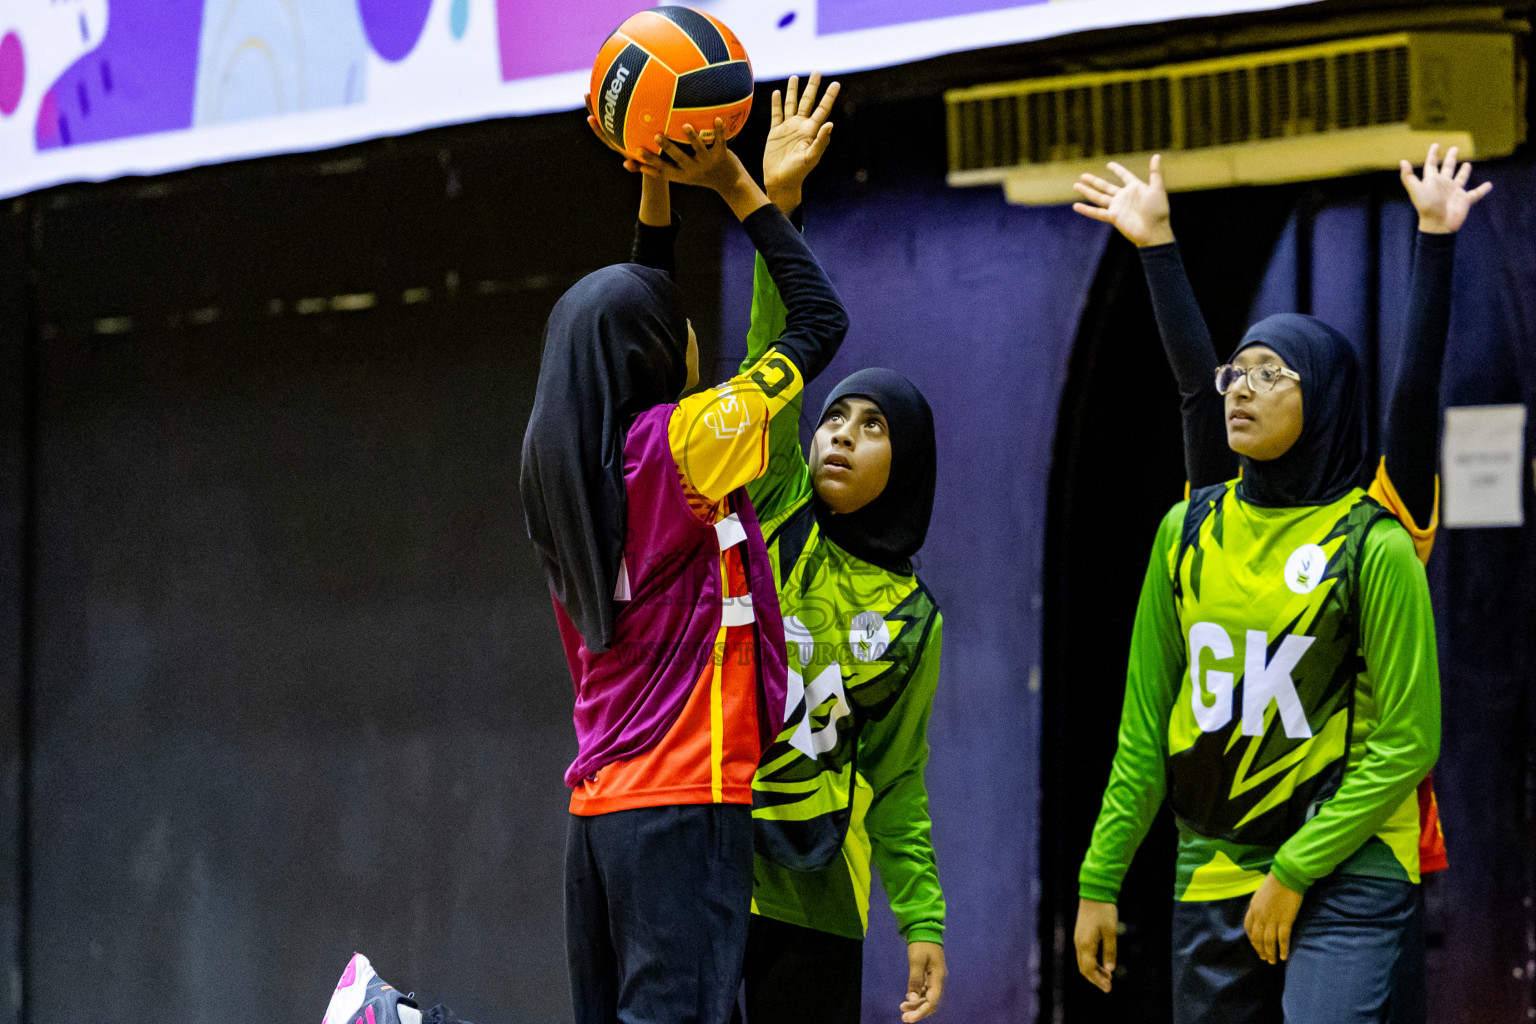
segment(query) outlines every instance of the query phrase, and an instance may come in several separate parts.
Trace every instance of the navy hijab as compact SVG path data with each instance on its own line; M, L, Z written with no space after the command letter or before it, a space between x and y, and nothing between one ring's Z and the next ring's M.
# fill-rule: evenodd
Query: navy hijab
M674 400L685 386L688 329L679 289L668 274L637 264L619 264L596 271L575 284L557 301L548 321L534 405L523 443L520 488L527 529L552 592L594 653L608 650L614 636L614 596L627 522L627 501L623 478L625 436L635 416L656 405Z
M890 474L885 489L870 503L850 514L835 514L818 496L813 497L812 506L822 533L849 553L890 571L911 573L911 559L921 547L929 526L935 490L936 448L932 412L920 390L902 375L888 369L870 368L852 374L837 385L826 398L818 424L824 421L832 404L847 397L863 397L879 406L888 426L892 452Z
M1295 444L1281 456L1267 462L1240 456L1242 472L1238 496L1252 504L1270 507L1328 504L1362 483L1367 467L1363 396L1359 363L1352 347L1340 332L1315 317L1291 313L1273 315L1251 326L1232 355L1261 344L1276 352L1300 377L1304 426Z

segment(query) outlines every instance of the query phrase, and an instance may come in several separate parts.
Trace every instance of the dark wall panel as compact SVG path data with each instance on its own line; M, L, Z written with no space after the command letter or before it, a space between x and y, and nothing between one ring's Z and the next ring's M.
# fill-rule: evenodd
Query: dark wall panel
M23 992L21 937L26 905L25 872L21 842L25 814L24 791L27 750L26 626L24 618L30 573L27 555L27 492L30 486L28 447L30 411L26 389L28 371L26 282L28 273L25 242L30 213L25 203L13 203L0 214L0 1021L18 1022Z
M318 1019L352 950L368 953L386 979L483 1022L556 1021L570 1018L560 912L571 693L545 586L526 539L515 481L547 314L560 292L584 272L627 257L638 188L575 117L485 125L308 159L209 170L162 181L53 193L43 210L39 412L33 859L30 1019L85 1019L139 1005L166 1022L204 1022L259 1007L274 1020ZM707 347L716 337L719 210L704 197L683 195L682 284Z

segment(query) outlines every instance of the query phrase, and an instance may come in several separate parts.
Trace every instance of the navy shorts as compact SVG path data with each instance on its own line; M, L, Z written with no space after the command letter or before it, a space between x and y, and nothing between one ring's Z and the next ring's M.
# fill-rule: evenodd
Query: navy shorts
M1425 1018L1423 916L1419 887L1408 882L1337 874L1316 882L1306 895L1292 931L1289 959L1273 966L1261 960L1244 931L1243 922L1251 897L1175 904L1173 923L1173 991L1175 1024L1423 1024Z
M713 804L641 808L591 816L571 815L566 852L565 895L566 939L575 1021L585 1024L727 1024L734 1009L746 950L752 891L753 842L750 806Z

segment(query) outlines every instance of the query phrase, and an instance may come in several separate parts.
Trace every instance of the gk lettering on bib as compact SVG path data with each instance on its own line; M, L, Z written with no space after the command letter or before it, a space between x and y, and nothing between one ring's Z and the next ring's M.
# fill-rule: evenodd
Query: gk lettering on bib
M1177 616L1187 641L1187 669L1167 727L1169 799L1182 822L1203 835L1251 845L1280 845L1338 789L1346 763L1356 678L1363 664L1358 625L1359 560L1370 526L1391 515L1358 489L1328 505L1281 509L1258 508L1236 500L1235 482L1197 491L1191 496L1182 538L1170 562Z

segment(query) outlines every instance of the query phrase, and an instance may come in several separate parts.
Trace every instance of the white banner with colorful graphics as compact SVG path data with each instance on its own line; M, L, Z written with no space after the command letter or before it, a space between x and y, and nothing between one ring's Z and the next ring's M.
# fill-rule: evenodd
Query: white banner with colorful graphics
M450 123L576 108L587 89L591 61L606 36L630 14L656 5L643 0L3 0L0 4L0 197L55 184L169 170L205 163L324 147ZM1287 6L1305 0L697 0L692 4L726 22L744 43L759 80L815 69L833 73L896 64L945 53L1110 26Z

